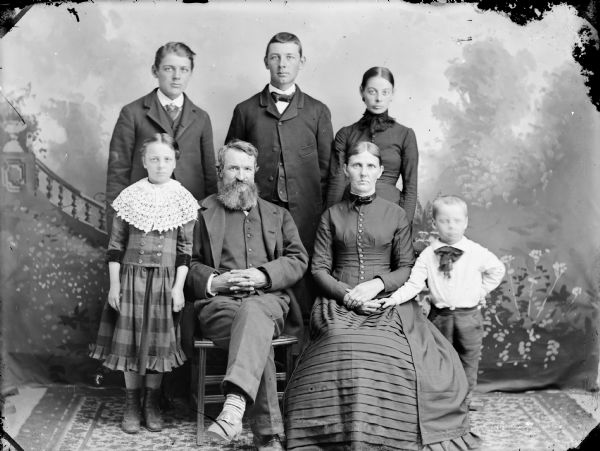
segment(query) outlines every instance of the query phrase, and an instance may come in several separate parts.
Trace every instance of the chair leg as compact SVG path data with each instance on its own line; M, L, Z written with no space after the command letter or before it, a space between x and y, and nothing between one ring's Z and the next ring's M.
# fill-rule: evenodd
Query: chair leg
M293 347L292 345L288 345L284 348L286 348L286 377L285 384L286 388L289 382L294 368L293 355L292 350L293 352Z
M204 421L205 417L204 413L205 405L206 359L206 350L203 348L198 348L198 374L197 397L197 445L201 445L204 440Z

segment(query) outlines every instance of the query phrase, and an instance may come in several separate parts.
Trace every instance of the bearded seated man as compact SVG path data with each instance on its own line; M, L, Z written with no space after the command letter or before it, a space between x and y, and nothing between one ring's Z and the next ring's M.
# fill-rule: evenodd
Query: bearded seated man
M290 322L301 328L301 315L290 289L304 274L308 265L308 255L300 240L297 228L288 211L259 198L254 176L257 170L257 149L249 143L234 139L218 151L218 169L219 193L206 198L201 205L195 230L193 256L186 283L186 300L195 302L198 329L202 337L210 339L219 347L228 351L228 362L223 388L226 398L222 412L206 432L212 438L224 442L235 440L242 430L242 417L247 407L255 444L259 450L283 450L279 436L284 430L277 396L276 373L272 340L282 334L287 316Z

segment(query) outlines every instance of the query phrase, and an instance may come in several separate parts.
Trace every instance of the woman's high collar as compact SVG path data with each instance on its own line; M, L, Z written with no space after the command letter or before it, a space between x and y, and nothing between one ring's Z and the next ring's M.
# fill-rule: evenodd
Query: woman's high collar
M370 135L372 136L376 133L383 131L393 126L395 122L395 119L389 115L387 109L385 112L378 114L373 113L367 109L358 123L359 128L366 130L369 130Z
M352 206L362 205L366 204L370 204L376 197L376 193L374 191L372 194L366 195L358 195L351 192L348 193L348 198Z

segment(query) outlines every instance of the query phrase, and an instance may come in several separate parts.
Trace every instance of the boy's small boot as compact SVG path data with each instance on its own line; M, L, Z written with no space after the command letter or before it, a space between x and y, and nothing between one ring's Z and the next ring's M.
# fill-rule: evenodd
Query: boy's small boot
M139 433L142 414L141 409L140 397L141 393L141 389L126 389L125 406L121 427L123 431L130 434Z
M163 428L163 423L159 405L159 401L161 394L159 389L154 389L146 387L145 392L144 403L143 410L146 428L152 432L160 432Z

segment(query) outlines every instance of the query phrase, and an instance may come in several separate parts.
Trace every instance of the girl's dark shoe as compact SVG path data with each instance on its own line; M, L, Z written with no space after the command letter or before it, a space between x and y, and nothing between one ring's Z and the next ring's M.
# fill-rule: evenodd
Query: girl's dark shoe
M145 392L144 403L143 410L146 428L152 432L160 432L163 428L163 423L159 405L160 395L161 397L160 389L153 389L146 387Z
M125 406L121 427L124 432L131 434L138 433L140 429L141 417L142 416L140 399L141 391L140 389L126 389Z

